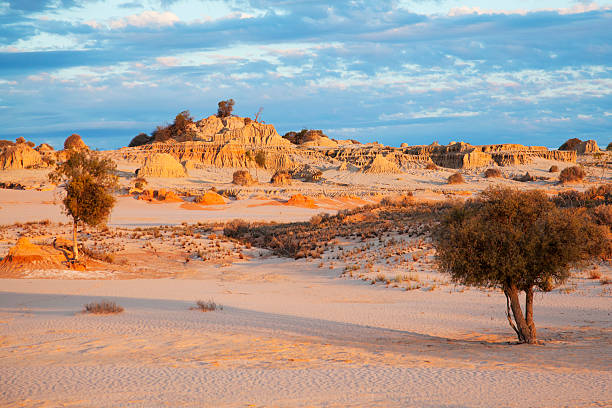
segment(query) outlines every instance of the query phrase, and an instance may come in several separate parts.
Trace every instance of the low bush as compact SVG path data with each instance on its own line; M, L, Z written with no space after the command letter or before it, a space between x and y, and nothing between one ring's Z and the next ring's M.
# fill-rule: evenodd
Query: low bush
M463 177L460 173L455 173L450 176L449 175L448 181L447 179L448 184L460 184L465 183L465 181Z
M232 183L238 185L245 186L249 186L256 183L256 182L248 171L244 170L239 170L233 173L233 178Z
M550 174L551 173L559 172L559 170L558 166L554 165L552 165L549 170Z
M427 166L426 164L425 169L430 170L437 170L438 168L438 166L436 164L432 163L427 163Z
M191 308L191 310L198 310L204 312L206 312L218 310L223 310L223 307L215 302L211 298L207 301L198 300L196 303L196 306Z
M570 183L579 181L583 180L586 175L584 169L579 166L571 166L573 167L568 167L562 170L559 176L559 181L562 183Z
M499 169L493 168L488 168L484 173L484 177L487 178L499 178L503 177L501 172Z
M124 311L123 307L119 306L115 302L103 301L98 302L92 302L88 304L84 305L83 313L98 314L116 314L120 313Z

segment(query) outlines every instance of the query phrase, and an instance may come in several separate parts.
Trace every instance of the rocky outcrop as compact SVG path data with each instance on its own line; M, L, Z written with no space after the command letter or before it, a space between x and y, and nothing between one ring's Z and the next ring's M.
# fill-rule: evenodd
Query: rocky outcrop
M401 171L395 163L387 159L380 154L377 154L370 164L364 171L364 173L371 174L394 174L401 173Z
M225 201L222 196L213 191L207 191L206 193L200 196L196 197L195 202L202 205L224 205Z
M317 208L317 206L312 198L305 196L301 194L298 194L291 196L289 200L287 201L286 205L302 207L307 208Z
M37 245L32 243L28 238L22 237L17 241L16 245L9 249L8 255L0 262L0 272L17 272L26 270L47 269L64 269L63 263L67 260L65 253L59 249L55 249L52 245Z
M19 143L14 145L5 147L0 154L0 169L4 170L15 169L25 169L30 168L45 167L46 165L40 153L25 143Z
M143 166L138 171L138 176L143 177L152 177L169 178L186 177L187 174L184 168L176 158L169 154L165 153L153 153L151 156L147 157Z
M578 154L585 154L596 153L601 152L595 140L589 140L583 141L577 138L573 138L568 140L559 147L559 151L574 151Z

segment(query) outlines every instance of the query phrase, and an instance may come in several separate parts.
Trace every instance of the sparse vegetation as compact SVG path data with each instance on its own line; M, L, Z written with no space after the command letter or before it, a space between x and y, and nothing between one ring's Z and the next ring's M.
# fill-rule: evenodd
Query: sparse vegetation
M558 150L575 150L578 145L583 142L579 139L577 138L573 138L568 140L560 146Z
M219 102L218 103L218 108L217 117L222 118L230 117L232 114L235 103L236 102L232 99L227 99L229 100L223 100Z
M191 141L195 139L195 133L193 128L194 124L194 120L188 109L176 115L174 121L171 125L159 126L153 131L149 142L164 142L170 139L173 139L179 142Z
M106 301L100 301L98 302L92 302L84 305L83 313L98 314L118 314L123 312L124 308L118 305L114 302Z
M115 203L112 193L117 187L117 177L114 173L116 166L110 159L100 158L93 152L81 150L73 152L68 159L49 174L49 178L56 183L64 182L66 193L63 203L66 212L73 220L73 240L74 244L73 253L74 259L78 261L77 230L80 222L96 227L106 221Z
M608 243L605 229L593 223L583 212L572 209L560 209L541 191L518 192L514 189L486 189L478 200L471 200L450 210L433 236L437 247L439 268L450 275L454 281L466 285L501 288L507 298L507 317L520 342L533 343L537 341L536 330L533 318L533 289L550 290L551 284L559 284L568 280L570 268L601 254ZM520 307L519 292L525 292L525 315Z
M449 185L450 184L461 184L466 182L461 174L462 173L455 173L450 176L449 176L447 181Z
M214 300L210 299L206 301L200 300L196 301L196 306L191 308L193 310L198 310L203 312L207 312L219 310L223 310L223 306L219 304L217 304Z
M232 182L234 184L242 186L249 186L257 183L257 181L253 179L253 178L249 172L245 170L239 170L233 173Z
M579 166L571 166L573 167L568 167L562 170L559 176L559 181L562 183L568 183L577 182L583 180L586 174L583 168Z
M425 167L426 170L438 170L438 166L432 162L428 163L427 163Z
M485 171L484 176L486 178L501 178L502 176L502 174L500 170L495 168L490 168Z
M557 165L552 165L549 170L550 173L554 173L559 172L559 169Z

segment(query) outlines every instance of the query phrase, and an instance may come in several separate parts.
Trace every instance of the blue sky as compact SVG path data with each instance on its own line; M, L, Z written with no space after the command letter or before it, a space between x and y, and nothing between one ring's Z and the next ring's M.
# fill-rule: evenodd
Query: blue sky
M46 142L58 147L70 133L80 133L89 145L102 149L124 146L139 132L148 132L188 108L197 119L215 113L218 100L235 98L235 114L252 117L263 106L262 120L275 125L279 133L306 128L323 129L330 137L382 142L389 145L441 143L461 140L476 144L509 142L556 147L569 138L594 139L604 146L612 140L612 2L587 2L568 0L463 1L459 0L339 0L242 0L220 1L184 0L0 0L0 140L23 136L37 143Z

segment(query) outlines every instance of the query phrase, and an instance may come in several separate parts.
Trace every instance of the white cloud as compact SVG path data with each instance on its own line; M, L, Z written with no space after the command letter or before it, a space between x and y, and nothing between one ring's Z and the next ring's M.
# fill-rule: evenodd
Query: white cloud
M179 17L173 13L168 11L164 12L150 11L145 11L139 14L130 15L120 19L112 20L109 24L110 29L120 29L128 26L141 27L164 27L171 26L180 21Z
M414 119L436 118L453 117L470 117L477 116L481 113L472 111L453 111L447 108L439 108L434 110L414 112L410 113L401 112L392 114L381 114L379 117L380 120L391 120Z
M562 15L571 14L579 14L594 11L611 10L612 6L601 6L594 2L589 3L580 3L571 7L561 8L544 8L527 10L529 9L484 9L480 7L473 7L463 6L452 8L447 14L452 17L473 14L480 15L486 15L501 14L510 15L512 14L525 15L529 13L546 11L557 12Z

